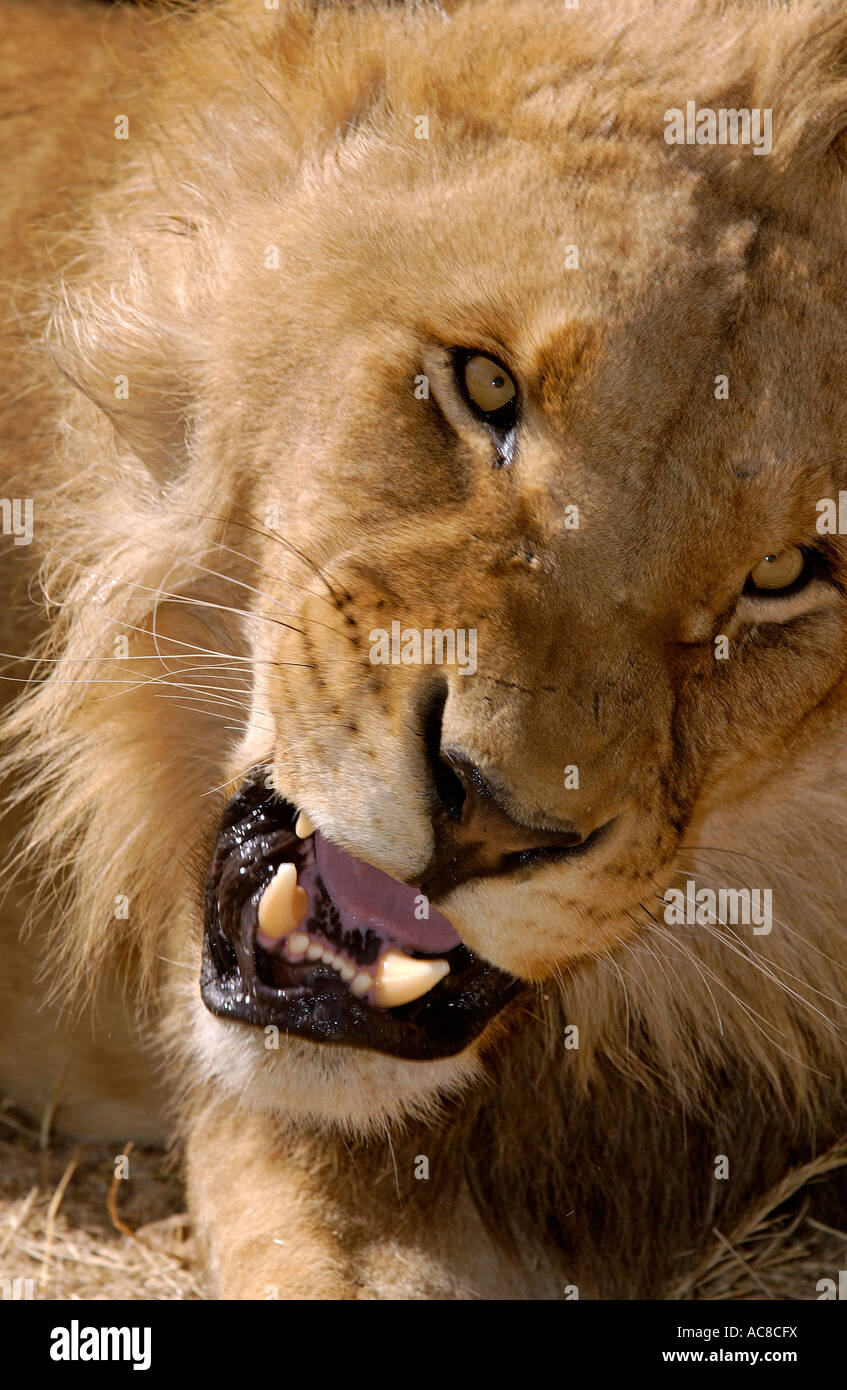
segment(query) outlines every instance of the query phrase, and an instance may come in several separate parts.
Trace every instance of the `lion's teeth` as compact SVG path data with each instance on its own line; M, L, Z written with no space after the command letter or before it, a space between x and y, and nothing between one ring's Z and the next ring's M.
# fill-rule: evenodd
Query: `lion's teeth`
M336 953L304 933L292 933L287 939L286 944L289 954L293 957L305 958L311 962L320 962L331 966L340 976L343 981L349 984L353 993L358 997L364 996L373 985L373 975L364 971L358 972L340 954Z
M293 930L297 924L290 919L299 912L298 923L308 908L307 894L296 884L296 868L292 863L281 866L259 903L259 924L264 935L274 940L286 937L286 948L291 958L330 965L335 970L357 999L369 995L371 1005L385 1009L395 1008L425 995L450 972L449 962L443 959L421 960L412 958L398 948L389 948L379 959L374 973L368 970L358 970L326 944L311 938L306 932Z
M298 815L295 825L295 834L301 839L306 839L314 833L315 828L308 815L305 811L301 810Z
M269 939L278 940L291 934L307 913L309 904L308 895L297 883L297 868L292 862L281 865L262 895L258 907L258 922L260 931Z
M372 991L371 1000L374 1005L388 1009L410 1002L424 995L449 973L450 966L446 960L418 960L410 957L403 952L392 948L381 957Z

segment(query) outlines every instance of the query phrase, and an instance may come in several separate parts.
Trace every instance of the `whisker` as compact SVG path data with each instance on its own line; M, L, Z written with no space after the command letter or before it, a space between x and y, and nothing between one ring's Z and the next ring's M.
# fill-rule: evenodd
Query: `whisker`
M178 685L187 689L191 689L212 691L216 690L222 693L235 693L239 690L247 694L252 691L252 682L248 680L239 686L233 680L224 685L215 686L208 683L170 680L169 677L204 673L204 667L194 667L178 671L167 671L158 675L139 673L130 670L126 672L128 678L138 677L134 684L128 685L124 682L115 682L110 678L108 683L118 683L124 686L122 693L128 694L140 689L159 684L168 685ZM222 668L217 668L214 674L219 674ZM238 669L239 676L244 674Z
M607 959L618 976L623 991L626 1013L626 1025L625 1029L626 1041L626 1053L629 1057L630 1049L630 1004L628 992L621 967L615 959L608 947L604 947L598 960L604 963Z
M696 857L703 853L725 854L747 859L762 866L770 873L774 872L774 863L761 856L752 855L742 851L726 849L710 846L698 846L692 847L681 845L678 852L686 854L690 857ZM803 886L809 888L813 886L812 882L804 877L785 870L780 866L779 872L782 877L790 877Z
M655 956L646 938L646 933L662 935L674 942L672 934L662 927L644 903L638 904L649 920L649 924L639 922L634 913L626 913L637 927L647 929L641 933L639 940L649 952ZM682 950L683 954L701 977L714 1007L720 1034L724 1033L721 1016L713 993L702 967L693 952ZM684 981L668 960L668 964L680 986L684 989ZM657 955L657 961L670 986L671 983ZM667 959L662 952L662 959Z
M216 523L223 527L236 526L272 542L281 545L305 564L326 588L336 609L341 606L341 598L327 577L324 569L301 549L279 533L265 527L257 517L241 504L233 501L230 505L256 524L250 525L231 515L217 516L211 513L193 512L187 509L172 508L172 514L192 520ZM91 521L91 515L76 500L72 500L78 514ZM232 548L232 553L252 565L260 563ZM221 548L230 549L221 542L210 543ZM345 591L343 598L352 602L352 596Z
M99 664L112 661L125 662L127 658L116 656L72 657L47 657L22 655L0 652L0 658L6 657L14 661L27 661L35 663L71 665L80 664ZM195 648L198 652L205 652L212 658L219 658L223 661L238 661L250 663L254 658L227 653L221 653L199 647L195 644L184 644ZM165 660L184 660L189 658L173 652L167 659L154 654L132 653L132 661L158 661L163 665ZM136 628L137 631L146 632L146 629ZM263 664L276 664L265 660ZM118 621L110 617L109 621ZM177 641L173 637L168 641Z
M208 718L217 719L223 722L231 720L232 716L227 713L222 713L206 706L198 706L175 700L170 701L172 708L182 710L186 712L198 714ZM241 736L244 731L244 725L235 725L228 723L224 726L230 731ZM168 698L161 696L157 698Z
M203 793L204 798L210 796L214 795L228 788L233 781L243 782L250 774L259 769L262 765L261 759L253 762L238 772L227 778L222 782Z
M810 938L782 919L773 918L783 929L802 943L806 947L815 952L840 971L847 973L847 967L844 963L830 956L813 942ZM813 891L816 885L805 878L798 875L789 873L780 866L778 870L779 877L792 879L808 890ZM699 860L698 866L690 871L703 876L699 871ZM764 865L767 861L761 860L756 860ZM728 885L738 887L737 883ZM713 852L720 854L720 849ZM743 856L753 858L753 856Z
M847 1007L836 999L819 990L784 967L778 964L769 957L758 954L753 955L748 944L733 927L718 916L717 921L725 930L731 939L726 941L727 945L745 960L760 970L765 976L791 996L817 1014L833 1028L838 1028L831 1019L808 1000L780 979L772 972L777 971L788 976L837 1007L842 1008ZM699 874L700 881L713 892L717 892L713 883L706 879L705 875ZM673 870L683 877L688 877L691 871Z
M127 578L123 576L107 576L71 557L63 557L80 569L96 578L102 579L116 587L121 584L130 589L155 595L157 600L163 599L176 604L231 613L250 621L258 621L285 628L302 636L306 635L302 629L272 616L252 612L243 608L212 601L199 599L195 596L179 594L162 588L155 588Z
M195 570L239 587L273 603L290 617L298 617L296 611L284 604L281 599L234 576L202 564L191 556L167 547L155 545L145 541L145 548L154 553L168 555L192 566ZM312 625L325 628L337 635L342 630L332 624L316 619L309 619ZM214 541L212 547L228 550L235 555L241 555L241 553ZM254 567L266 568L242 554L244 561ZM345 631L343 635L355 646L354 639ZM281 576L274 576L272 570L265 571L282 582Z
M785 1036L783 1030L776 1028L756 1010L749 1007L733 992L725 982L713 974L715 980L735 1001L762 1035L783 1055L809 1073L830 1080L826 1073L810 1065L778 1043L767 1025L771 1025L780 1036ZM755 958L748 957L734 947L733 943L709 926L701 928L722 946L727 946L749 964L758 967L758 963ZM773 978L772 982L789 994L793 993L778 980ZM836 1033L840 1031L826 1016L822 1015L829 1027ZM807 1002L798 996L799 1001L812 1008Z
M257 526L250 526L231 517L227 519L230 524L240 525L245 529L281 545L297 556L300 560L310 568L324 585L336 604L341 604L338 594L326 575L322 567L304 552L286 538L277 533L263 528L258 518L241 504L235 502L233 505L252 521L257 523ZM352 601L352 597L346 590L343 596L346 601Z
M724 980L720 979L715 973L710 971L710 973L715 982L728 993L751 1018L755 1015L755 1017L760 1019L764 1023L770 1022L763 1016L750 1006L748 1007L731 989ZM744 957L742 952L738 951L737 948L718 933L710 930L707 926L702 929L713 936L721 945L726 945L738 955L754 966L758 964L755 958ZM779 986L781 982L777 981L773 981ZM658 901L663 901L660 896ZM706 969L705 963L701 962Z
M646 929L660 935L682 955L696 971L702 980L712 1002L721 1036L725 1036L725 1032L722 1018L716 999L709 983L708 974L703 962L670 932L668 928L661 925L645 907L653 925ZM712 972L708 972L713 974L716 983L720 984L719 978Z

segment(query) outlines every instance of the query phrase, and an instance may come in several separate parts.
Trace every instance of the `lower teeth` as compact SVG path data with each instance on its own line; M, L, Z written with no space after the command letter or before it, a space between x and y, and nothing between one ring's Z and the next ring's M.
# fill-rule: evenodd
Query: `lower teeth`
M428 992L450 972L447 960L421 960L413 958L395 948L390 948L379 958L374 972L358 970L341 956L301 931L291 934L286 940L287 954L295 962L305 959L314 962L320 961L332 967L350 987L352 994L360 998L371 992L371 1003L377 1007L392 1008L412 1001Z
M296 870L294 864L282 864L259 901L258 914L259 931L269 948L284 939L289 957L295 960L320 961L335 969L357 999L370 993L370 1003L376 1007L387 1009L411 1002L427 993L449 973L449 963L443 959L417 960L395 947L389 947L380 957L373 972L360 970L329 947L298 928L308 909L307 895L297 884Z

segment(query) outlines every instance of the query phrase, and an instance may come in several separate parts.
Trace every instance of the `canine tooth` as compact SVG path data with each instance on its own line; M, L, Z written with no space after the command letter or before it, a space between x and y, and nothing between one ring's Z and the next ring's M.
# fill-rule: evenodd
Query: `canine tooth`
M281 865L263 893L258 906L258 922L260 930L266 937L277 940L287 936L300 924L308 909L309 902L307 892L297 885L297 868L292 862Z
M304 933L294 932L287 939L287 944L290 952L295 955L304 954L308 949L310 942L308 935Z
M412 1001L424 995L449 973L450 966L446 960L419 960L410 957L400 950L390 949L380 959L372 993L372 1004L382 1008L392 1008Z
M295 825L295 834L301 839L305 839L314 833L315 828L308 815L305 811L301 810L298 815Z
M321 958L323 954L322 946L313 944L308 947L306 952L307 958L311 961L315 961Z
M355 976L350 985L351 993L358 997L362 997L371 987L373 983L373 979L371 975L365 972L359 972Z
M345 982L349 982L353 980L356 973L354 969L347 964L342 962L339 971L341 977Z
M338 955L333 955L332 964L335 969L340 972L345 964L344 959Z
M334 964L335 958L334 953L324 949L320 957L323 963L330 964Z

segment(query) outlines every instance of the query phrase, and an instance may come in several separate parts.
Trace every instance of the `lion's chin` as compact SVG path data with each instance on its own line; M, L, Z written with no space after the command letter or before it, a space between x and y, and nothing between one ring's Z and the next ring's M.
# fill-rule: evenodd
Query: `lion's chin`
M194 1076L222 1097L236 1099L247 1108L322 1127L363 1135L374 1134L391 1122L433 1116L441 1102L457 1094L480 1078L479 1044L473 1044L458 1056L425 1062L417 1062L340 1046L328 1046L279 1035L273 1027L263 1029L214 1016L194 997L190 1037Z

